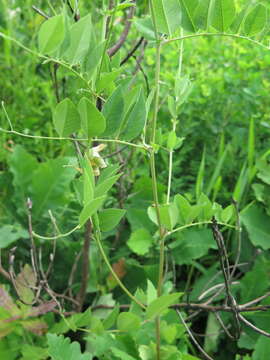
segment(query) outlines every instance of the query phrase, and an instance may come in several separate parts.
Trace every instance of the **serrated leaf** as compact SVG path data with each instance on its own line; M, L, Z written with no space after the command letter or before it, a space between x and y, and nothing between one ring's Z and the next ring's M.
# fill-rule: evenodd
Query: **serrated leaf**
M44 22L41 27L39 31L38 36L39 49L42 53L47 54L49 54L53 52L60 46L64 39L65 34L64 21L63 15L59 15L52 17Z
M119 223L126 212L126 210L120 209L115 209L111 208L113 209L107 209L103 210L98 214L100 227L101 231L110 231L114 229Z
M92 200L84 206L84 207L79 216L79 224L81 228L91 216L100 208L102 204L105 199L105 196L100 196L102 197L98 197Z
M69 63L73 65L81 63L85 60L85 57L88 52L90 46L92 34L92 26L91 15L89 14L81 19L73 25L71 26L70 31L70 45L65 54L64 53L65 57Z
M121 331L129 332L136 331L140 328L141 322L140 317L130 312L123 312L119 314L117 321L117 328Z
M141 228L132 233L127 243L127 244L131 250L135 253L139 255L144 255L148 252L154 241L153 238L147 229Z
M229 28L233 21L235 16L235 9L234 0L215 0L214 5L212 9L211 21L211 25L217 30L223 32L224 32Z
M71 343L69 338L67 336L66 338L62 335L58 336L54 334L48 334L47 336L49 348L48 346L48 352L52 359L53 360L89 360L89 359L91 355L88 353L83 354L81 353L80 344L77 342L73 342Z
M79 130L80 128L80 116L75 105L73 103L69 98L66 98L58 104L57 105L54 111L53 118L55 128L60 137L66 137Z
M15 280L15 284L16 290L21 300L26 303L30 304L33 300L35 296L33 289L35 287L36 283L36 276L34 272L31 267L27 264L26 264L22 270L18 275Z
M175 293L163 295L156 299L152 302L150 304L147 308L146 313L146 319L150 320L159 315L165 310L169 308L169 306L176 304L182 294L182 293L178 292L180 293Z
M246 35L251 36L255 35L255 34L259 33L265 28L267 20L267 8L263 5L259 3L249 12L245 19L244 24L244 31Z
M106 121L103 115L90 100L86 99L88 98L83 97L80 101L78 105L78 110L80 115L82 128L87 137L90 138L101 135L105 130L106 128Z

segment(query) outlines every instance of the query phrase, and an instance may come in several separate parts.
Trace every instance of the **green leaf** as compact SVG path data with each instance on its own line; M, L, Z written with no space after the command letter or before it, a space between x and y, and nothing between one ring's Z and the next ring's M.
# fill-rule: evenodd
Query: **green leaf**
M213 8L215 4L215 0L201 0L196 10L195 15L195 20L196 24L200 29L204 30L208 30L211 24L213 11Z
M180 194L176 194L174 198L174 202L176 205L178 209L179 217L179 222L184 225L189 222L188 221L189 215L192 209L192 207L189 203L188 200L181 195Z
M175 131L171 131L168 135L167 142L167 147L169 150L173 150L175 147L177 141L177 137Z
M97 185L95 189L95 197L99 197L106 194L111 188L119 178L122 174L121 173L114 176L110 177L106 179L102 182Z
M106 130L103 135L107 137L111 137L116 134L116 133L120 128L121 126L124 113L124 99L122 89L122 85L119 85L117 88L110 97L105 104L102 112L106 120L106 124L107 124Z
M80 128L80 117L76 107L73 103L69 98L66 98L58 104L57 105L54 112L53 117L53 119L56 130L60 137L66 137L79 130Z
M106 128L106 121L102 113L97 109L95 105L86 98L85 97L80 100L78 107L78 110L80 115L82 128L87 137L90 138L101 135L105 130Z
M174 31L180 26L181 16L180 18L181 11L179 1L177 0L168 1L164 0L156 0L152 1L153 9L154 14L151 16L154 16L156 21L157 29L159 32L167 34L171 36Z
M65 167L68 163L68 158L62 158L58 159L51 160L40 164L34 174L33 179L32 187L33 197L33 213L37 218L42 213L49 209L53 210L56 208L67 204L67 199L66 195L70 192L70 184L76 174L76 170L69 167Z
M37 360L46 360L48 357L48 353L47 349L31 345L27 344L25 344L23 345L21 350L23 358L20 360L26 360L30 359ZM6 360L6 358L4 359Z
M177 240L173 242L170 246L171 252L173 256L175 263L179 265L192 263L193 260L198 259L207 254L210 249L216 249L217 247L212 235L212 232L208 229L188 229L182 231L177 234Z
M146 117L146 111L145 100L143 94L143 90L141 90L138 95L138 99L133 108L128 116L126 121L125 122L125 128L122 134L121 135L121 139L126 139L124 140L130 141L139 135L140 135L145 125Z
M155 38L155 34L153 24L151 18L147 16L147 17L135 20L134 23L135 26L140 33L148 40L154 40Z
M81 228L91 216L100 208L102 204L105 199L105 196L100 196L102 197L98 197L92 200L84 206L84 207L79 216L79 224Z
M130 332L139 330L141 323L140 317L130 312L123 312L119 314L117 321L117 328L121 331Z
M83 175L83 200L84 204L88 203L89 201L93 200L94 196L95 183L94 174L90 161L86 158L84 158L82 162L83 162L83 166L84 170Z
M251 36L255 35L255 34L259 33L265 28L267 20L267 8L263 5L259 3L248 13L248 14L245 19L244 24L244 31L246 35Z
M262 247L265 250L270 249L270 217L260 210L260 208L255 205L249 206L241 212L240 217L248 232L251 241L254 246Z
M182 293L173 293L171 294L163 295L156 299L152 302L150 304L147 308L146 313L146 319L150 320L159 315L165 310L169 308L168 307L177 303Z
M91 16L90 14L80 19L78 22L77 22L71 26L70 31L70 45L68 49L65 54L65 57L70 64L73 65L83 62L87 53L89 49L92 37L92 25Z
M49 348L48 346L48 352L52 359L53 360L89 360L89 359L91 355L88 353L83 354L81 353L80 344L77 342L73 342L71 343L69 338L67 336L66 338L62 335L58 336L54 334L48 334L47 336Z
M127 244L131 250L135 253L139 255L145 255L149 250L149 249L153 244L153 239L150 233L146 229L142 228L141 228L132 233L127 243Z
M147 282L147 305L148 305L156 299L157 299L157 291L152 282L148 279Z
M119 223L126 212L126 210L120 209L115 209L111 208L113 209L107 209L103 210L98 214L100 226L101 231L110 231L114 229Z
M65 33L64 20L63 15L59 15L52 17L44 22L41 27L39 31L38 36L39 49L42 53L47 54L49 54L53 52L60 46L64 39Z
M214 7L213 5L212 12L213 10L211 24L215 29L219 31L224 32L229 28L232 23L234 19L235 13L235 9L234 0L215 0Z
M194 17L195 19L195 13L198 6L198 0L179 0L181 10L181 26L186 30L190 32L196 32L196 27Z
M171 204L160 205L159 207L160 219L162 226L169 230L172 230L175 226L178 221L179 216L179 212L177 207L175 203L171 203ZM158 222L156 208L152 206L148 208L148 215L152 222L153 221L158 226Z
M114 355L115 356L121 360L136 360L136 358L133 358L135 357L129 355L126 351L123 351L115 347L112 347L111 350Z
M254 352L252 356L252 360L267 360L269 359L270 345L270 339L264 336L260 336L255 346L255 348Z
M19 226L9 225L4 225L4 226L0 228L0 250L9 246L14 242L22 238L27 239L29 236L28 232Z

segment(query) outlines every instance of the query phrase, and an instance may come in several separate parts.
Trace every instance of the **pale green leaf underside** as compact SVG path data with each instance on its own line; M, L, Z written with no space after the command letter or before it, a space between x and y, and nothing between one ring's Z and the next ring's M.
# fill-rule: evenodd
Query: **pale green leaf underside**
M57 15L44 22L41 27L39 31L38 36L39 49L41 52L45 54L49 54L56 50L61 44L63 42L65 33L64 22L63 16L61 15Z

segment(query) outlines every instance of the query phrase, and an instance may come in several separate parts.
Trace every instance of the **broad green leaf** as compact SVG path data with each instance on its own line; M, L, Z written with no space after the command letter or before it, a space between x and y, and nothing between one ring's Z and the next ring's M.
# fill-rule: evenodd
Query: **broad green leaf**
M119 85L117 88L110 97L105 104L102 112L106 120L106 130L102 136L111 137L117 133L121 126L124 114L124 99L122 89L122 85Z
M176 29L180 27L181 19L181 9L180 5L181 1L179 0L152 0L153 10L155 19L157 26L158 31L165 34L172 35Z
M179 211L175 203L171 203L171 204L160 205L159 208L160 217L161 225L165 227L166 229L171 230L173 229L178 221L179 217ZM148 215L151 220L152 221L157 225L158 225L158 221L156 209L154 206L148 208Z
M249 206L241 212L240 217L248 232L250 240L254 246L262 247L265 250L270 249L270 217L265 214L260 208L255 205Z
M148 279L147 282L147 305L148 305L152 302L157 298L157 291L152 282Z
M130 355L125 351L120 350L119 348L113 347L110 349L114 355L115 356L119 359L122 360L136 360L136 358Z
M95 189L95 197L99 197L105 195L111 188L119 178L122 174L121 173L114 176L110 177L106 179L102 182L97 185Z
M91 15L89 14L81 19L73 25L71 26L70 31L70 45L68 49L65 54L65 56L68 62L73 65L83 62L88 51L90 46L92 35L92 26Z
M168 135L167 142L167 147L170 151L174 149L177 141L177 137L175 131L171 131Z
M53 360L89 360L89 359L91 355L88 353L83 354L81 353L80 344L77 342L73 342L71 343L69 338L67 336L66 338L62 335L58 336L54 334L49 334L47 335L48 345L48 352L52 359Z
M129 332L136 331L140 328L141 324L141 322L140 317L130 312L123 312L119 314L117 321L117 328L121 331Z
M134 24L138 31L148 40L154 40L155 38L155 34L153 25L152 21L150 17L146 17L144 18L138 19L134 21Z
M119 223L123 216L125 215L126 211L127 210L119 209L115 209L111 208L113 209L107 209L103 210L98 214L100 226L101 231L110 231L114 229Z
M65 33L64 20L63 15L57 15L45 21L42 25L39 31L38 36L39 49L42 53L47 54L49 54L53 52L60 46L64 39Z
M193 260L198 259L207 254L210 249L216 249L216 243L213 238L211 230L207 229L186 229L176 234L177 238L170 246L171 252L173 256L175 263L179 265L186 264L191 264Z
M57 105L54 111L53 118L54 123L56 130L60 137L65 137L69 136L74 132L78 131L80 128L80 116L77 110L75 105L73 103L69 98L66 98L58 104Z
M185 224L189 221L187 221L192 208L187 199L182 196L183 195L177 194L174 198L174 202L176 205L178 209L179 216L179 220L180 224Z
M85 157L82 161L83 165L84 172L83 173L83 200L84 204L86 204L94 198L95 181L94 174L90 161Z
M103 72L101 75L99 80L96 85L96 90L99 94L100 93L104 90L110 88L110 86L114 84L114 82L117 78L119 75L121 71L120 69L117 70L109 72Z
M20 226L8 225L4 225L4 226L0 228L0 249L6 248L16 241L23 238L25 239L29 237L29 233Z
M241 291L240 295L241 303L245 303L266 293L269 287L269 280L270 262L263 256L259 256L256 260L251 270L246 273L241 279L240 287Z
M196 32L196 27L194 17L195 19L195 13L198 6L198 0L178 0L180 5L181 17L181 26L186 30L190 32Z
M269 359L270 345L270 339L264 336L260 336L255 346L254 352L252 356L252 360L267 360Z
M79 224L81 228L91 216L101 207L104 200L105 200L105 196L100 196L102 197L98 197L92 200L84 206L84 207L79 216Z
M37 360L46 360L48 357L48 353L47 349L40 347L35 346L27 344L23 344L25 345L22 345L21 351L23 358L20 359L22 360L26 360L30 359ZM1 351L0 353L1 355ZM6 360L6 358L4 359Z
M163 295L156 299L152 302L150 304L147 308L146 313L146 319L150 320L159 315L165 310L169 308L168 307L177 303L182 294L183 293L173 293L171 294Z
M139 255L144 255L148 252L150 247L152 246L154 242L153 238L147 229L141 228L132 233L127 243L127 244L131 250L135 253Z
M246 35L251 36L255 35L255 34L259 33L265 28L267 20L267 8L263 5L259 3L255 5L255 6L248 14L245 19L244 24L244 31Z
M138 99L133 108L128 116L126 121L125 122L125 128L123 132L120 136L121 139L126 139L124 140L130 141L139 135L140 135L145 125L146 117L146 111L145 100L143 95L143 91L141 90L139 94Z
M100 184L107 179L115 175L119 169L119 165L117 164L113 165L110 165L106 167L106 168L102 170L100 176L99 176L97 184L99 185Z
M213 204L212 203L207 196L203 193L202 193L199 198L198 203L201 207L201 210L198 217L199 221L210 221L212 217L214 214Z
M80 101L78 106L78 110L80 115L82 128L87 137L90 138L101 135L105 130L106 126L106 121L103 115L90 100L84 97Z
M230 205L228 206L222 210L221 217L221 221L227 223L228 223L233 216L234 212L234 206L232 205Z
M119 314L120 308L118 304L114 307L114 308L104 320L103 323L104 329L107 330L111 328L115 325L117 318Z
M208 30L211 24L214 6L215 4L215 0L200 0L200 1L195 13L195 20L196 24L200 29L204 30Z
M234 0L215 0L214 5L212 9L213 13L212 14L212 19L211 24L215 29L219 31L224 32L229 28L232 23L234 19L235 13L235 9Z
M84 59L83 65L83 69L87 74L87 80L91 80L96 70L100 64L104 50L105 42L101 42L103 43L99 43L95 46L90 48L87 54Z
M68 163L68 158L60 158L58 159L54 159L40 164L35 172L35 176L33 176L32 188L33 198L33 214L37 217L44 212L50 209L53 211L56 208L67 204L67 195L70 194L70 183L74 178L76 174L76 170L70 167L65 167Z

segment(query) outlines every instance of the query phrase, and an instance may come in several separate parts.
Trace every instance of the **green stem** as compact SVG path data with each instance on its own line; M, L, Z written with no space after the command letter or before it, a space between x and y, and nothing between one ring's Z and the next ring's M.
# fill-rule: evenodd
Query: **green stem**
M111 273L117 282L118 284L122 289L128 296L129 298L137 304L143 309L146 309L146 306L139 301L135 296L131 294L129 290L127 289L118 276L113 269L106 254L101 242L101 234L100 229L98 224L98 220L95 222L96 236L94 237L96 241L99 248L101 254L105 262Z
M245 40L246 41L248 41L256 45L264 48L268 50L270 49L269 46L267 46L260 42L245 36L236 34L222 33L200 33L196 34L192 34L179 37L166 40L163 41L162 44L163 45L177 41L185 40L187 39L201 37L209 37L213 36L214 37L219 36L224 37L228 37Z
M0 132L11 134L23 137L30 138L48 140L55 140L60 141L65 140L81 142L87 142L90 140L86 138L81 138L61 137L54 137L46 136L34 135L26 134L12 130L7 130L0 127ZM111 139L102 139L96 138L93 140L101 142L106 142L111 143L109 142L125 145L143 150L148 151L149 151L150 146L146 144L147 145L144 145L136 144L124 141Z
M162 292L162 288L164 273L164 250L165 252L164 243L164 231L162 227L160 213L158 196L157 183L156 171L155 164L155 153L153 148L150 155L150 166L152 185L153 194L154 202L156 210L159 232L160 238L160 245L159 268L159 273L157 291L157 297L161 296ZM161 51L161 41L159 37L156 19L154 12L153 1L155 0L150 0L151 17L153 21L156 41L156 59L155 82L154 114L151 126L150 141L151 145L155 144L156 140L156 131L158 115L159 106L160 84ZM161 347L160 324L160 316L156 316L156 359L161 360Z

